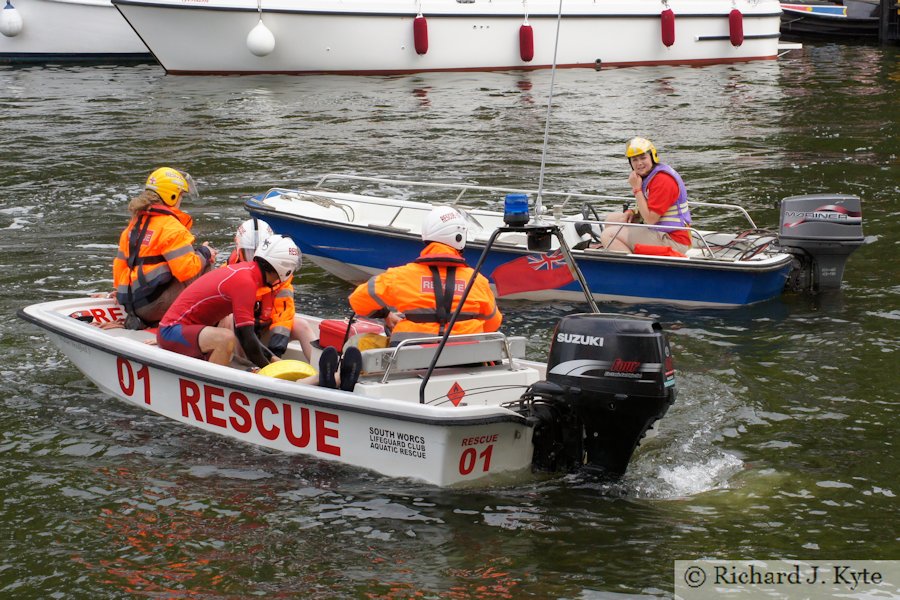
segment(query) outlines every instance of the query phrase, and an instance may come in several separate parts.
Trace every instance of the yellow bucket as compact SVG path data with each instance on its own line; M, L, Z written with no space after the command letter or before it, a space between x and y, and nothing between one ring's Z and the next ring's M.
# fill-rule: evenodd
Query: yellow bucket
M317 371L309 364L303 361L295 360L282 360L273 362L261 369L258 373L261 375L292 381L316 375Z

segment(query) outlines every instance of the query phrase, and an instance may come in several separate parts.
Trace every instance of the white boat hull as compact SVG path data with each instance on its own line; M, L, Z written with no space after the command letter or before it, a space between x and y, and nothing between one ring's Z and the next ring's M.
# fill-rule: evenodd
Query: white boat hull
M21 31L14 35L0 35L0 63L17 63L49 61L71 61L90 62L151 60L151 56L147 48L136 34L108 0L11 0L21 19Z
M377 380L361 381L354 394L275 379L174 354L139 341L151 334L122 330L105 331L67 316L73 312L90 311L98 321L121 319L122 309L111 300L75 299L32 305L20 311L20 316L41 327L79 370L105 393L178 422L210 432L279 451L297 453L368 469L388 476L410 478L441 486L467 485L514 479L531 473L533 429L523 417L499 405L518 396L522 389L499 394L472 394L457 407L446 401L439 405L418 403L419 377L412 377L381 384ZM495 369L484 380L462 368L431 378L427 391L429 399L444 397L455 382L464 387L490 385L515 388L516 380L522 388L542 376L542 365L516 360L517 370Z
M262 21L274 37L274 50L261 57L248 50L247 36L260 20L256 0L215 0L187 3L180 0L113 0L169 74L292 73L386 74L431 71L530 69L548 68L553 64L559 2L552 0L531 0L527 3L511 0L460 2L454 0L396 1L347 0L337 3L324 0L263 0ZM781 14L778 3L770 0L726 2L674 0L668 3L675 13L675 43L666 48L661 39L660 11L664 8L657 0L603 1L571 0L564 2L556 64L560 67L601 67L661 64L706 64L776 58ZM427 53L417 54L412 23L420 6L427 23ZM519 32L528 7L527 23L533 28L533 59L522 60ZM729 13L733 6L742 12L743 43L735 47L730 40Z

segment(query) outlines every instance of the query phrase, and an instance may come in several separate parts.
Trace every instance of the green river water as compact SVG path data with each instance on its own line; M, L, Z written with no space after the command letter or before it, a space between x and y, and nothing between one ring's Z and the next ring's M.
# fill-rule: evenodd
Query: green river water
M656 436L641 447L624 481L604 485L575 475L482 490L443 490L303 457L274 454L164 420L99 393L36 329L14 316L22 305L108 289L117 236L127 220L126 204L152 168L166 163L188 170L198 180L203 198L191 207L197 235L224 250L244 214L242 199L271 187L306 185L327 172L536 188L551 73L432 74L397 77L169 77L157 66L0 68L0 596L7 598L579 598L672 597L674 559L900 559L898 428L900 309L900 158L900 68L897 49L820 44L772 61L727 66L558 71L545 173L547 189L626 194L625 140L645 134L684 176L693 199L739 203L763 226L778 226L777 201L789 195L831 191L861 196L866 242L850 259L841 292L812 297L791 295L745 309L724 311L605 305L605 311L656 316L669 332L678 371L679 396ZM530 338L529 356L544 360L553 323L579 305L504 302L505 331ZM307 264L299 278L300 310L335 317L344 315L350 286Z

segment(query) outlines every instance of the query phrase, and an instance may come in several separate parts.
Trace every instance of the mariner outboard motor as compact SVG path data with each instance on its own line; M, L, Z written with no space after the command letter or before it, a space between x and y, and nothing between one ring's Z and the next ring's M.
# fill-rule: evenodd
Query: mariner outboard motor
M779 232L779 247L795 257L794 264L785 286L792 291L817 291L840 287L846 262L850 254L863 243L861 201L857 196L841 194L817 194L790 197L782 199Z
M595 313L565 316L557 326L551 343L546 380L533 384L519 401L508 407L526 416L535 424L533 467L538 470L567 471L582 468L599 471L608 476L617 477L624 473L634 451L650 427L665 414L675 398L675 378L673 362L668 342L659 323L652 319Z

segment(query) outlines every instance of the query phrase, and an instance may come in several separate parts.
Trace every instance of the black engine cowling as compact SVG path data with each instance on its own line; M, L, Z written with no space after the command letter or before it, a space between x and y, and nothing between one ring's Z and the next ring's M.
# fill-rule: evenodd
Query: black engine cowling
M535 423L533 464L536 469L556 471L588 467L616 477L624 473L634 451L647 430L663 416L675 398L675 371L669 345L659 323L651 319L616 315L587 313L564 317L558 324L551 343L546 379L531 386L516 408Z

